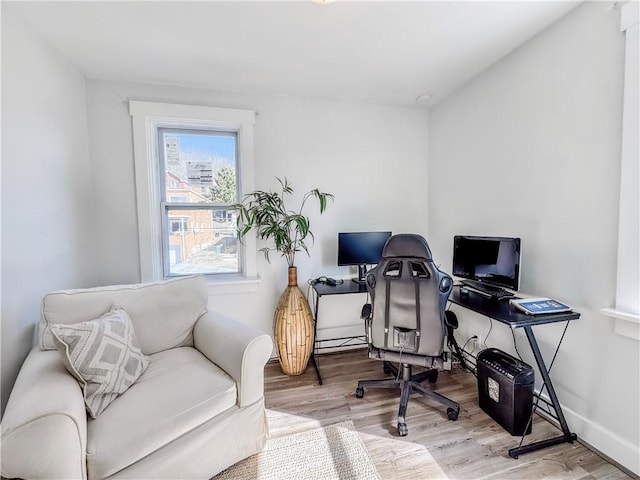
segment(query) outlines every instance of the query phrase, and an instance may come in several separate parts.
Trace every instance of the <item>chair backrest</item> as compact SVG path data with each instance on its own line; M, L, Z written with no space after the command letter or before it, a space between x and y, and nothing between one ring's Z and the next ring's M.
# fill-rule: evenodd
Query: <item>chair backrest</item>
M193 346L193 328L199 317L207 311L208 293L204 276L199 275L149 283L107 286L91 288L58 291L47 294L42 301L42 312L39 328L39 345L42 350L56 350L50 328L51 324L73 324L98 318L115 305L124 309L131 319L139 343L143 353L148 355L179 346Z
M372 312L368 333L370 346L382 350L428 356L441 356L444 348L446 331L444 321L446 304L453 285L451 277L438 269L434 263L426 240L421 235L401 234L390 237L383 248L382 257L377 267L370 270L367 276L367 287L371 296Z

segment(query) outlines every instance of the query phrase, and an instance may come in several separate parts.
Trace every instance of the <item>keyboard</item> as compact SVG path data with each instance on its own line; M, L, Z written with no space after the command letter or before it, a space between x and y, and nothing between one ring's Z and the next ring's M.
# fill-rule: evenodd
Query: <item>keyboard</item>
M470 288L478 292L499 300L504 299L514 298L515 294L507 290L500 287L491 286L478 282L466 280L462 280L461 283L465 286Z

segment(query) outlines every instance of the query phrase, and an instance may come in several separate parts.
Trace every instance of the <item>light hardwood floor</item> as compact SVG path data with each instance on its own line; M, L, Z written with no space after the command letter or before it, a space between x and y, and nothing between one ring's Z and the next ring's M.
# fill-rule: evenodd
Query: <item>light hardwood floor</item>
M448 421L443 406L415 395L411 397L407 413L408 437L399 437L396 432L396 420L399 398L398 390L368 389L361 400L355 396L357 380L384 378L381 362L368 359L365 349L317 356L324 383L319 385L311 364L302 376L288 377L281 373L278 362L268 362L265 372L265 393L271 437L276 437L346 420L353 421L383 479L432 479L555 479L572 480L632 478L579 443L565 444L523 455L517 460L508 457L508 449L517 445L521 438L512 436L478 408L475 376L456 367L450 372L442 372L434 388L462 405L458 421ZM552 424L536 415L532 434L525 438L525 443L560 434Z

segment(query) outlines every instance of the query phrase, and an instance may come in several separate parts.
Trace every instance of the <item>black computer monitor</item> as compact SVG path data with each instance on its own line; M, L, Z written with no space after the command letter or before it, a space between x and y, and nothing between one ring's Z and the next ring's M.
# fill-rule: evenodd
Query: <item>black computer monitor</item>
M520 238L506 237L467 236L458 235L454 237L453 256L453 275L465 279L477 281L495 286L504 287L518 291L520 276L521 244Z
M338 266L350 266L354 265L358 266L358 277L351 280L359 283L364 283L366 278L367 265L371 265L379 263L384 245L391 235L390 231L381 231L377 232L344 232L338 233Z

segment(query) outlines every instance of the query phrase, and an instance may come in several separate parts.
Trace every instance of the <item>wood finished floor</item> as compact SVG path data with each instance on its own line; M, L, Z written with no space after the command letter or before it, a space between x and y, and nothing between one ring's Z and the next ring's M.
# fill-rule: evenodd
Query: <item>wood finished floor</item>
M302 376L290 377L283 375L277 362L268 363L265 372L265 394L271 437L277 437L346 420L353 421L383 479L451 479L518 479L555 479L572 480L632 478L578 442L564 444L520 456L517 460L510 458L507 451L519 443L519 437L513 437L477 407L475 376L456 367L450 372L442 372L435 386L438 391L462 405L458 421L449 421L441 405L414 395L410 399L407 415L408 437L399 437L396 432L396 420L399 398L399 390L367 389L362 400L354 396L357 380L384 378L381 362L368 359L364 349L317 356L324 384L319 386L312 365ZM536 415L532 434L526 437L525 443L559 435L559 431L550 423Z

